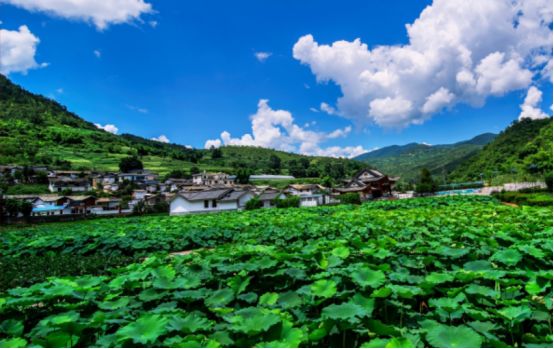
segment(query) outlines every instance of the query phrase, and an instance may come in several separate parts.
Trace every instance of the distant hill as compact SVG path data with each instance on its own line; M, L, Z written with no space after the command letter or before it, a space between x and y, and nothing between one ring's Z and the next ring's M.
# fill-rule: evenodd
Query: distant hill
M497 136L492 133L485 133L468 140L452 144L434 145L430 145L418 143L411 143L404 145L395 145L386 147L358 156L355 159L366 163L390 175L401 177L401 181L408 182L415 180L422 168L428 168L434 176L446 176L462 162L474 155Z
M14 84L6 77L0 74L0 164L35 165L47 165L52 168L64 168L111 171L117 170L120 159L134 154L140 157L146 168L165 174L173 170L183 170L188 173L194 166L201 170L234 172L241 168L249 169L254 173L276 173L315 177L330 175L338 178L352 174L364 165L356 161L323 157L313 157L254 147L221 147L221 153L203 149L191 149L181 145L163 143L128 134L114 135L98 128L93 124L68 111L66 107L53 100L29 92L19 86ZM277 157L280 161L280 166L275 167L276 161L271 162L271 157Z
M481 150L460 163L450 175L452 180L476 180L482 177L486 179L494 177L505 177L510 180L536 177L541 178L546 174L552 172L552 145L553 129L552 118L536 120L526 119L514 122Z

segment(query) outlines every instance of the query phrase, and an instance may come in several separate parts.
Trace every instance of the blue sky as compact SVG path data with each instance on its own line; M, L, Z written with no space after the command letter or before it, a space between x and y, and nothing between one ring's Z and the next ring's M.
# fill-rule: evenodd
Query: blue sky
M0 29L15 31L24 24L37 39L34 67L7 72L10 79L31 91L54 98L85 119L94 123L115 125L120 133L130 133L149 138L165 135L172 142L202 148L208 139L226 141L219 135L226 130L236 142L245 134L252 133L251 115L257 114L263 125L265 115L257 108L261 99L268 99L266 112L289 111L294 124L315 138L303 149L302 136L291 136L291 129L279 124L280 136L270 141L254 137L256 144L303 152L334 154L330 147L361 147L366 150L389 145L416 142L435 144L456 142L484 132L499 132L520 115L522 105L531 85L543 93L541 101L530 101L531 107L551 115L552 95L552 78L540 76L545 65L527 65L521 60L521 69L513 74L502 71L501 75L521 76L519 80L494 82L471 93L450 91L457 97L445 98L446 102L423 116L419 111L404 111L401 97L412 105L429 100L430 96L413 96L411 92L400 92L390 87L391 98L369 89L361 101L356 99L357 85L341 55L338 64L328 60L322 47L341 40L350 43L357 38L371 50L378 46L399 47L415 42L416 34L409 36L405 25L415 21L426 7L432 5L436 10L428 16L440 17L445 10L429 1L222 1L178 1L130 0L118 2L148 4L152 9L120 22L116 20L99 23L85 13L69 15L57 9L23 8L14 0L0 5ZM317 43L308 42L303 46L314 48L311 54L300 52L293 56L293 48L306 34L311 34ZM376 74L382 65L357 58L351 64L366 66ZM378 97L389 102L385 111L377 103L367 116L368 101ZM415 75L405 79L407 86L414 80L413 91L427 84ZM504 46L493 43L488 54L520 45L511 41ZM321 110L321 102L329 103L335 111L331 115ZM261 52L270 53L266 60L259 60L255 55ZM552 46L543 48L551 64ZM341 136L329 136L335 130L342 130ZM522 68L532 72L532 78L522 73ZM506 57L502 67L507 69L509 61ZM382 71L398 69L398 64ZM345 94L344 103L336 101ZM502 84L501 92L493 88ZM504 15L498 8L494 14ZM439 70L429 76L441 75Z

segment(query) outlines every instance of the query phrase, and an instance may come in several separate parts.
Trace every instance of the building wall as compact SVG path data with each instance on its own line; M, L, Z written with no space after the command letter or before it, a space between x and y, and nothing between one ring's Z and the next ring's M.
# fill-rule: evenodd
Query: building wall
M170 214L175 215L191 213L200 212L213 212L229 210L234 210L238 209L237 201L223 202L217 202L217 207L212 207L212 200L209 201L209 207L207 208L204 207L204 201L189 201L178 195L170 204Z
M240 199L239 197L239 202L238 204L239 208L244 208L247 202L253 198L254 196L254 194L250 193L245 193Z

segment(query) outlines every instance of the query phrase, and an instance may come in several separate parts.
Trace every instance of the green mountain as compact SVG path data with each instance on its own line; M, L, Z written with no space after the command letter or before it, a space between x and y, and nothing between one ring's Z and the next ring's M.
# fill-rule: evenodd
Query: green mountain
M459 164L457 168L449 175L452 180L476 180L481 178L501 181L542 179L547 174L552 172L552 147L553 127L552 118L538 120L524 119L513 123L480 151Z
M117 170L120 159L131 155L140 157L145 167L163 174L176 170L188 172L194 167L200 170L235 172L242 167L256 173L292 174L298 177L319 177L330 175L338 179L345 175L349 175L361 168L363 164L352 160L321 157L313 157L254 147L223 147L219 150L191 149L181 145L163 143L128 134L115 135L98 128L93 124L68 111L66 107L50 99L28 92L0 74L0 164L35 165L46 165L52 168L66 168L88 170L112 171Z
M390 175L400 176L402 182L410 182L415 180L419 174L422 168L427 168L434 176L444 177L458 166L462 162L480 151L483 147L494 139L497 135L490 133L485 133L468 140L452 144L435 145L431 145L416 143L411 143L404 145L395 145L386 147L367 153L360 155L354 159L364 162Z

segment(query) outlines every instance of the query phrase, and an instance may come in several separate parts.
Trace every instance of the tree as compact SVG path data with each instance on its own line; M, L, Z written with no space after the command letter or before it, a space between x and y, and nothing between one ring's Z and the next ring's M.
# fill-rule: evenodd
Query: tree
M237 171L236 179L236 183L239 184L247 184L251 181L250 180L251 171L247 169L242 168Z
M325 176L322 180L321 183L324 187L328 188L332 188L334 184L334 183L333 179L329 176Z
M123 158L120 160L119 167L121 172L126 173L135 170L142 170L143 168L143 164L138 158L134 156L130 156L130 157Z
M432 176L430 172L427 168L423 168L421 171L418 183L417 182L415 191L420 194L427 194L436 192L438 187Z
M19 204L19 210L26 219L31 215L33 208L33 204L27 201L21 201Z
M213 146L210 149L211 154L211 158L214 159L219 159L223 157L223 156L222 152L220 148L217 148Z
M269 167L272 172L277 174L280 173L281 167L281 160L277 155L273 154L272 154L269 159Z
M192 175L200 173L200 169L196 166L192 166L190 170L190 174L192 177Z
M246 202L245 209L248 210L253 210L261 208L263 206L263 202L257 197L255 197Z

